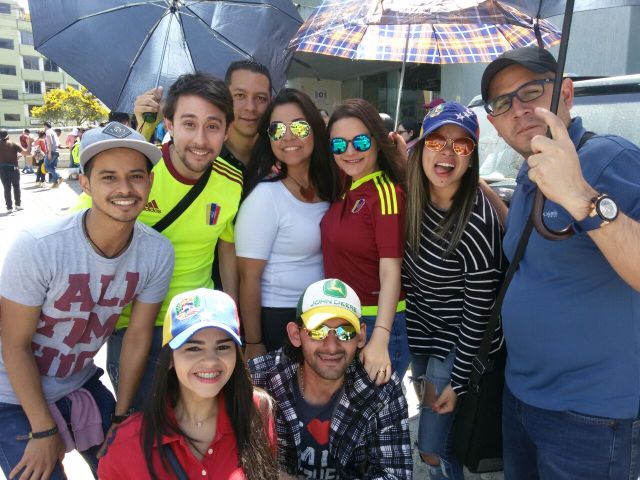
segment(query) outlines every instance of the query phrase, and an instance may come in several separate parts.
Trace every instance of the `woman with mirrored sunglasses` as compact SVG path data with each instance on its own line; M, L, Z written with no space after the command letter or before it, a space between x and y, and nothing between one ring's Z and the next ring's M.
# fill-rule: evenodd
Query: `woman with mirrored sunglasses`
M413 380L419 382L418 391L421 403L418 445L422 459L429 465L430 479L464 480L462 467L451 450L449 439L454 418L453 413L458 397L466 392L473 357L477 354L502 276L503 266L501 245L502 231L498 217L488 200L479 188L478 123L475 113L457 102L446 102L432 109L423 121L423 134L409 158L407 169L407 242L402 274L403 283L407 296L407 328L411 355ZM502 340L501 332L497 332L492 351L497 350Z
M352 286L362 301L362 319L367 325L368 342L359 356L371 379L380 384L388 381L394 371L402 379L409 362L409 357L404 318L404 295L401 290L400 271L404 247L404 192L400 185L404 178L403 162L391 140L377 111L370 103L358 98L344 101L334 112L328 124L332 156L343 175L342 195L332 204L321 223L323 256L326 276L340 279Z
M263 116L258 129L258 137L247 169L245 197L239 211L235 229L236 249L240 276L239 291L239 307L245 335L247 359L280 348L286 333L286 324L294 318L297 302L303 290L310 284L324 277L319 224L330 203L336 196L337 170L329 160L328 141L325 124L316 107L306 93L293 89L283 89L274 99Z

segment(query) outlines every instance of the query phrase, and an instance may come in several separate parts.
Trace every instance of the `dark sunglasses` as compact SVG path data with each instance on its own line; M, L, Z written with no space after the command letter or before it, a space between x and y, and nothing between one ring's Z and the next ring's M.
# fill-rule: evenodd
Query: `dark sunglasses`
M453 152L460 156L468 156L475 150L475 144L474 140L468 137L463 137L455 139L446 138L438 133L432 133L426 136L424 145L429 151L438 152L444 149L451 141Z
M305 138L310 134L311 130L309 123L303 120L296 120L288 124L279 121L273 122L268 126L267 133L271 140L278 141L284 137L288 128L293 135L301 139Z
M342 154L346 152L349 143L352 143L355 150L359 152L363 152L368 151L371 147L371 137L365 134L361 134L356 136L351 140L347 140L343 138L339 137L335 137L330 139L330 147L333 154Z
M534 80L526 83L513 92L496 97L488 101L484 106L486 112L490 115L495 117L503 114L510 110L513 102L513 98L516 97L522 102L526 103L534 100L540 97L544 94L544 84L552 83L555 79L545 78L543 79Z
M345 325L333 328L323 325L315 329L304 329L310 338L314 340L321 341L327 338L330 332L333 331L338 340L345 342L352 340L357 334L354 326L350 325Z

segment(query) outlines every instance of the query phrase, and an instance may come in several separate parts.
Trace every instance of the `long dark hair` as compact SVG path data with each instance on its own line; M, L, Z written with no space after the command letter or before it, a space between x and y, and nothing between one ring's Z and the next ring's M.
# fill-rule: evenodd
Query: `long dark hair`
M253 387L240 349L236 344L236 364L233 372L223 390L223 394L226 410L235 435L239 462L248 480L265 480L277 477L277 463L267 437L268 419L273 409L270 397L263 390ZM188 441L192 440L182 431L177 423L167 417L168 407L175 408L179 394L179 383L175 370L171 365L173 353L169 345L165 345L159 355L153 382L152 395L145 406L140 439L149 475L154 480L158 478L153 465L153 453L154 445L161 445L162 437L176 434L185 437ZM171 470L167 457L161 448L157 448L163 468ZM258 396L261 407L259 411L254 402L254 395Z
M479 158L477 145L470 157L470 166L461 178L460 186L454 195L452 204L440 223L433 239L442 243L445 250L443 257L449 256L458 246L468 222L478 194L479 170ZM425 211L429 208L430 196L430 184L423 169L422 157L425 139L424 136L413 148L408 161L407 171L406 232L409 253L414 257L418 255L422 230L422 219Z
M290 88L285 88L275 97L261 118L258 129L258 137L252 151L250 160L247 167L244 196L248 195L258 183L266 180L275 181L285 178L287 174L287 168L285 164L280 165L280 171L273 176L273 169L276 164L277 160L272 150L270 140L267 132L274 109L278 106L292 103L297 105L302 111L306 120L310 125L314 136L314 144L309 167L309 174L310 182L315 186L319 197L323 200L331 202L337 198L338 173L334 162L330 161L327 130L318 110L311 99L304 92Z
M330 133L333 125L336 121L346 118L355 118L361 121L369 131L371 136L375 141L378 148L377 162L380 169L386 173L393 183L400 184L404 189L405 175L405 171L403 163L395 146L389 138L388 133L379 114L373 105L365 100L361 99L346 99L341 105L336 108L331 116L326 130ZM344 193L349 187L350 179L346 179L348 180L343 186L339 193ZM332 154L331 154L332 163L336 164Z

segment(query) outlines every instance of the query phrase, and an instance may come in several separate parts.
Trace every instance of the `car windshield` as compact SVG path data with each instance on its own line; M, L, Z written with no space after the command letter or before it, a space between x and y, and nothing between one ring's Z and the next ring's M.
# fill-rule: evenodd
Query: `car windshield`
M582 117L585 128L598 134L613 134L622 136L636 145L640 145L640 129L637 124L640 119L640 86L636 84L626 88L617 88L608 84L600 87L579 88L581 82L577 82L574 106L571 111L572 117L578 116ZM480 132L479 153L481 161L480 168L480 175L487 180L492 182L515 179L523 160L521 156L511 149L497 134L493 127L486 118L486 113L482 106L471 107L478 116L480 124Z

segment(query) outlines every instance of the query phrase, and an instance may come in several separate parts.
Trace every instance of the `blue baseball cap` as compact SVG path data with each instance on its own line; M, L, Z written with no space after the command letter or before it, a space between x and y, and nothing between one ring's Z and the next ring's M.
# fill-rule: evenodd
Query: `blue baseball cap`
M430 110L424 118L422 125L423 133L421 137L422 138L446 124L450 124L458 126L466 130L477 144L479 135L479 124L476 114L471 110L462 104L455 102L445 102Z
M163 346L167 344L174 350L178 349L196 333L205 328L217 328L227 333L241 347L239 315L234 300L224 292L211 289L201 288L176 295L171 301L165 317L163 328Z

